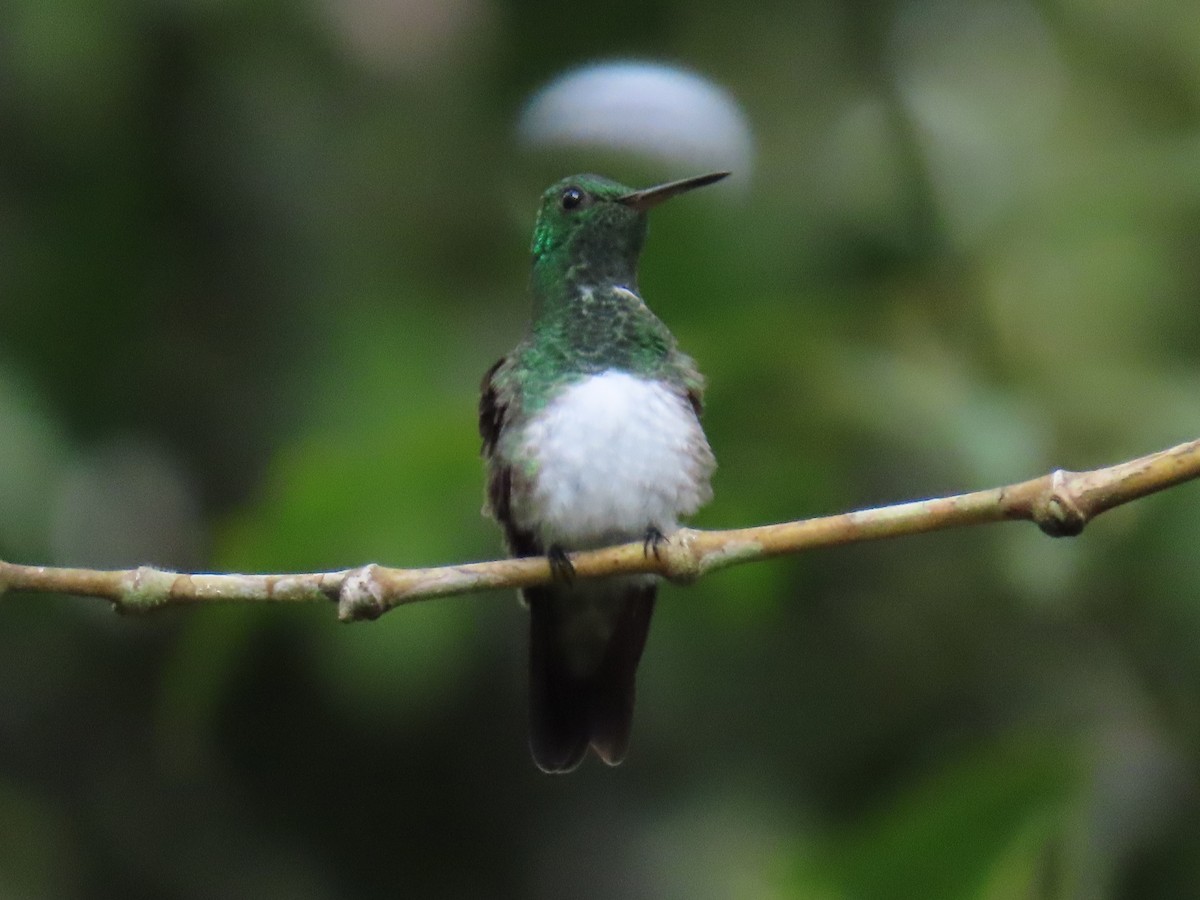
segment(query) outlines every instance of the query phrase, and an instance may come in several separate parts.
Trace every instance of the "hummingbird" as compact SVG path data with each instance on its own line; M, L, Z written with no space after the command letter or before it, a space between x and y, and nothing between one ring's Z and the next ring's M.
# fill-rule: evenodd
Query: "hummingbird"
M576 581L567 553L642 539L645 553L657 552L683 518L711 499L710 479L717 464L700 423L704 381L694 361L678 349L674 336L640 297L636 275L647 229L647 210L670 198L723 179L725 171L636 190L595 174L575 175L552 185L542 196L532 239L532 320L525 339L490 368L482 380L479 421L487 484L484 510L501 524L509 551L516 556L547 556L555 577L550 585L526 588L520 593L530 615L529 656L530 746L535 763L545 772L569 772L578 766L590 748L608 765L620 764L628 749L635 698L635 679L655 604L657 576L642 574Z

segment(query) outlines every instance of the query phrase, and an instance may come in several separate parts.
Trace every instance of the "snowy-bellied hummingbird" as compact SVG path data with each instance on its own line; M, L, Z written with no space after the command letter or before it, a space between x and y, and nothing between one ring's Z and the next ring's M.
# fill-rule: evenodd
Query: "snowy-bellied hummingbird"
M637 271L650 208L678 194L719 181L729 173L719 172L636 191L598 175L578 175L558 182L543 194L532 239L532 322L527 336L483 377L479 422L487 474L486 510L502 525L510 552L518 556L547 555L556 578L551 585L527 588L521 593L530 613L530 744L535 763L547 773L574 770L591 746L604 762L616 766L627 754L635 697L635 678L655 604L657 576L630 575L576 582L567 553L641 539L648 554L711 497L710 478L717 465L699 421L704 382L693 360L679 350L670 331L647 306L638 292Z

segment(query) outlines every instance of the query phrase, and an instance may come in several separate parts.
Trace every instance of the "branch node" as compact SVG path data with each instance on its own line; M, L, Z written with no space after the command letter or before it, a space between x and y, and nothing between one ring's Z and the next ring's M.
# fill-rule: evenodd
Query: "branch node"
M1087 521L1087 516L1074 497L1068 478L1069 473L1059 468L1051 474L1049 489L1037 498L1033 504L1031 512L1034 521L1043 532L1052 537L1067 537L1076 536L1082 533Z
M703 574L700 555L696 551L694 544L695 530L686 528L680 528L671 534L669 538L655 543L653 553L661 568L661 574L673 583L684 585L692 584Z
M119 613L144 613L169 604L172 600L172 591L179 575L174 572L161 570L148 566L141 566L125 574L121 581L119 593L113 602L114 609Z
M349 571L343 581L338 598L338 617L340 621L347 622L378 619L389 607L383 602L384 590L377 576L378 566L374 563Z

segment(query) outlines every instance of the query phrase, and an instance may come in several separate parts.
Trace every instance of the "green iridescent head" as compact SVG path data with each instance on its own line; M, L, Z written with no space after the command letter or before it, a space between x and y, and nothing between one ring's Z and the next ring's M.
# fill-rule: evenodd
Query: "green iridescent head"
M728 172L719 172L668 183L644 190L635 190L599 175L585 174L565 178L543 193L531 247L536 277L538 270L548 267L556 274L566 275L572 271L577 277L585 272L595 281L632 279L645 237L646 211L665 200L684 192L716 182L727 176Z

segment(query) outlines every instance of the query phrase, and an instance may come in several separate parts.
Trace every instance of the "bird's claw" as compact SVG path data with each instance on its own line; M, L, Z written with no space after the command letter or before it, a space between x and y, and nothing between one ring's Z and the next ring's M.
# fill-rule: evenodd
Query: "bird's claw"
M643 545L644 556L648 557L653 553L655 559L661 561L660 546L665 543L669 543L669 539L655 526L652 525L647 527L644 538Z
M575 569L565 550L561 545L555 544L550 547L547 553L547 558L552 576L556 580L571 584L575 579Z

